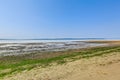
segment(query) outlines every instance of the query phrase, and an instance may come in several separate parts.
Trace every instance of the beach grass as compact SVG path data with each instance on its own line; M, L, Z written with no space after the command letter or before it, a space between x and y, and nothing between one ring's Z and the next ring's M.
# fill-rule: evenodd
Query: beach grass
M71 50L56 52L48 52L47 54L47 52L43 54L42 57L38 57L42 55L40 53L34 53L33 55L33 53L21 56L11 56L1 57L0 60L0 78L2 78L8 75L14 74L25 70L30 70L34 68L39 66L40 67L45 67L49 66L53 63L59 64L63 64L69 61L73 61L79 59L85 58L89 58L97 56L100 56L112 53L113 52L120 52L120 46L108 46L104 47L99 47L91 48L83 49ZM37 58L36 56L37 54Z

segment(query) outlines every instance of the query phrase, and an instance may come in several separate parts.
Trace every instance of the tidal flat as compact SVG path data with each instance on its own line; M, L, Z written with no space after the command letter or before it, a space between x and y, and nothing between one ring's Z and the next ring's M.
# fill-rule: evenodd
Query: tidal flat
M10 56L15 55L28 54L36 52L47 52L58 51L62 51L72 49L76 49L83 48L92 47L104 45L104 44L95 43L91 43L83 41L69 41L67 42L46 42L32 43L0 43L0 56Z

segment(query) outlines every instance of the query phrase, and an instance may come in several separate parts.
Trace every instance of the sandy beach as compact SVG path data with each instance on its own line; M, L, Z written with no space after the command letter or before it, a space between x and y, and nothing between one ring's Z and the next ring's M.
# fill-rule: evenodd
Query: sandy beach
M3 80L120 80L120 75L119 77L120 72L120 68L119 70L120 64L120 41L89 41L87 42L96 43L103 43L108 45L106 46L100 46L94 47L96 46L92 47L94 48L90 47L87 49L86 48L82 49L74 49L70 51L61 52L63 53L63 55L67 54L67 57L64 56L60 58L57 60L55 59L56 61L51 63L47 66L47 65L43 67L41 66L37 63L35 67L29 70L26 69L19 72L15 72L0 79ZM55 63L58 61L58 62L62 60L67 62L65 62L59 63L61 64ZM9 71L9 67L2 71L5 72ZM27 66L29 64L25 65L25 62L23 66L20 67L24 67ZM49 59L48 58L49 62L51 59L54 60L53 58ZM54 54L59 53L60 53L59 51ZM55 56L59 56L61 55L57 55ZM33 65L33 62L32 64L29 65ZM19 68L22 69L24 68ZM74 55L75 54L77 55Z
M120 0L0 0L0 80L120 80Z
M55 65L50 67L44 68L39 67L35 68L32 70L28 71L24 71L15 75L14 75L10 77L5 78L4 80L22 80L20 79L25 80L120 80L120 75L119 77L120 72L120 68L119 70L120 64L120 54L116 53L112 53L112 54L105 56L101 57L97 57L89 59L84 59L71 62L67 63L68 64L59 65Z

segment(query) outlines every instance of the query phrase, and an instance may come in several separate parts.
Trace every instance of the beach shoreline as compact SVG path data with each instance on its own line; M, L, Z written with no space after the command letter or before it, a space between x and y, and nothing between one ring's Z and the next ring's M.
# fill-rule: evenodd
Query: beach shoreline
M34 53L30 54L15 56L5 56L0 58L0 68L1 74L0 72L1 80L20 80L18 79L28 80L32 79L33 80L71 80L88 80L86 79L93 80L103 80L104 77L107 80L111 80L113 79L109 77L113 77L117 80L119 80L120 78L117 74L120 73L119 69L118 71L120 60L120 41L97 41L87 41L86 43L97 43L107 44L107 45L91 47L84 48L78 49L72 49L63 51L41 52ZM108 71L112 69L114 71ZM116 74L116 76L110 76L113 75ZM30 77L27 77L27 75L30 75Z

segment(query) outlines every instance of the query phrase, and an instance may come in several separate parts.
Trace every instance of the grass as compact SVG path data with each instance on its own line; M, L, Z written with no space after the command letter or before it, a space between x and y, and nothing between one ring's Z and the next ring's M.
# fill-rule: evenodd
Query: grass
M99 47L86 49L78 50L71 50L58 52L48 53L43 54L42 57L38 57L42 55L37 54L32 54L27 55L19 56L9 56L0 58L0 78L2 78L8 75L19 72L26 70L30 70L38 66L46 67L47 66L54 62L58 64L62 64L67 62L67 59L74 60L80 59L83 58L90 58L95 56L99 56L107 54L114 52L120 52L120 46L113 46L109 47ZM31 57L30 55L31 55L33 56ZM37 57L35 56L37 55ZM28 57L29 55L30 57Z

